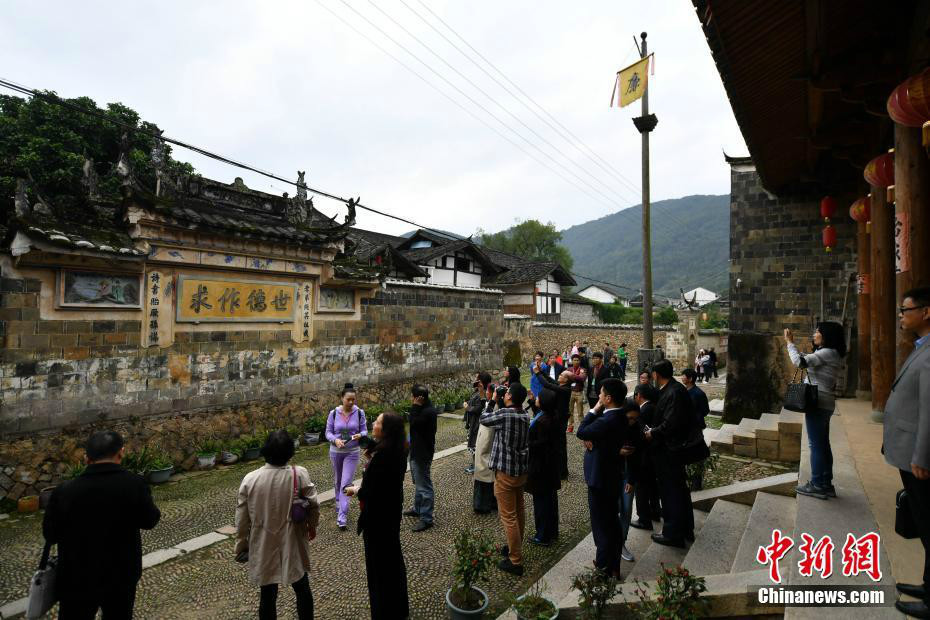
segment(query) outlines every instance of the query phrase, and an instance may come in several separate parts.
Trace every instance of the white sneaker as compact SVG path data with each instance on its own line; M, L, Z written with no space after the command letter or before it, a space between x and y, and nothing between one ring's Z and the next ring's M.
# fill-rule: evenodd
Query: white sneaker
M621 555L622 560L630 562L634 562L635 558L634 556L625 545L623 545Z

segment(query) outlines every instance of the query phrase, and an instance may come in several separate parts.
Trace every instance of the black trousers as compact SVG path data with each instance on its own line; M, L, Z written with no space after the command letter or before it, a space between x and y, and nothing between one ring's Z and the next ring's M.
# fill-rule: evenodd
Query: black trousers
M666 450L657 451L655 464L664 522L662 533L669 538L680 539L693 534L694 528L694 519L690 491L687 484L685 466L678 461L673 454Z
M619 483L616 489L599 489L588 487L588 501L593 537L596 548L595 566L610 574L619 571L621 550L623 543L621 522L618 512L618 505L621 491Z
M556 489L551 489L546 491L532 494L534 508L535 538L543 542L551 542L558 537L559 522L558 499L558 494Z
M930 480L919 480L909 471L899 470L903 484L908 496L912 514L918 529L920 539L925 553L923 574L924 602L930 606Z
M128 620L132 618L136 591L136 585L134 582L131 586L115 587L97 595L86 596L74 596L66 595L61 598L58 619L63 620L93 620L96 616L98 609L101 610L103 620Z
M561 438L558 442L560 477L563 480L567 479L569 474L567 459L567 428L571 414L566 411L559 426L561 431Z
M399 526L399 522L396 528L379 528L373 531L363 530L363 537L367 579L371 616L372 620L403 620L409 617L409 605L406 568L401 548Z
M659 520L662 515L661 511L659 491L654 462L651 456L647 454L646 458L642 459L634 492L638 519L647 523Z
M299 620L313 620L314 614L314 603L307 573L305 573L301 579L291 584L296 596L297 613ZM269 584L260 587L259 620L276 620L277 616L276 606L278 593L278 584Z

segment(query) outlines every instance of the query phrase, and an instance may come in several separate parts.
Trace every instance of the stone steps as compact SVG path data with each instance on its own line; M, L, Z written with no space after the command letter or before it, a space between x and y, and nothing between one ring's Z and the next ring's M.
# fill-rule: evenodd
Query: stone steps
M691 546L681 565L695 575L721 574L730 571L740 543L740 538L736 533L745 531L753 508L737 503L719 499L714 505L707 517L699 535Z
M721 453L732 454L733 452L733 434L737 429L737 425L731 424L723 424L721 428L718 431L716 436L712 441L711 447Z
M632 570L624 579L628 582L635 579L646 580L653 580L662 570L662 564L671 567L681 564L688 552L687 548L683 549L656 544L650 540L650 544L646 551L636 561ZM706 512L694 510L695 534L697 540L701 535L701 531L707 516Z
M785 534L793 531L797 512L797 500L793 497L788 497L759 491L756 496L749 515L747 525L740 540L730 571L734 573L755 570L761 567L756 560L758 547L770 544L773 530L778 529Z
M779 414L763 413L759 419L743 418L737 425L725 424L711 438L711 447L720 453L736 455L773 461L797 462L800 458L800 439L803 414L784 410Z

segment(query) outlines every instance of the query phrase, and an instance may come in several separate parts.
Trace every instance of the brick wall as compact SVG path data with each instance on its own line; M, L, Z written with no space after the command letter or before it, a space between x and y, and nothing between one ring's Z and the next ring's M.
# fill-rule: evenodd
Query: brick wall
M822 220L819 215L820 195L788 195L776 197L765 192L755 171L734 169L731 173L730 241L730 314L729 363L726 414L728 419L737 420L745 416L756 417L767 411L779 411L789 370L781 332L786 326L794 329L800 337L797 341L808 347L813 321L819 320L821 288L823 280L825 319L839 321L850 275L856 272L855 226L842 207L832 223L837 228L838 244L832 253L826 253L821 242ZM849 290L846 317L855 317L856 294L854 286Z
M600 321L591 305L566 302L563 298L561 305L561 323L594 324L599 323Z
M42 286L38 281L4 278L0 284L0 314L4 347L0 358L0 437L110 420L238 406L250 402L337 390L346 380L365 386L500 366L502 357L503 321L500 295L420 287L390 287L363 301L359 320L317 320L313 341L293 344L290 330L270 331L222 330L199 332L176 332L172 347L139 348L140 322L136 321L81 320L77 311L74 320L43 321L39 316L37 300Z

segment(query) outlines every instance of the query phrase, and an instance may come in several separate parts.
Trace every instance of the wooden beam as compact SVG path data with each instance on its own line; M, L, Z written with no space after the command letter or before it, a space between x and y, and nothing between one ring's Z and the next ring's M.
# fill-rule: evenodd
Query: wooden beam
M903 294L911 288L930 285L930 162L922 144L921 130L895 124L895 224L896 257L895 296L896 302L902 301ZM896 369L900 367L913 349L913 335L899 330L896 348Z
M885 188L872 187L871 198L871 237L870 241L871 281L871 352L871 383L873 419L880 419L889 394L895 371L895 345L896 337L894 251L893 210L885 201Z
M869 226L864 222L857 224L858 284L859 294L857 308L858 382L857 397L871 401L871 318L870 267L871 263Z

